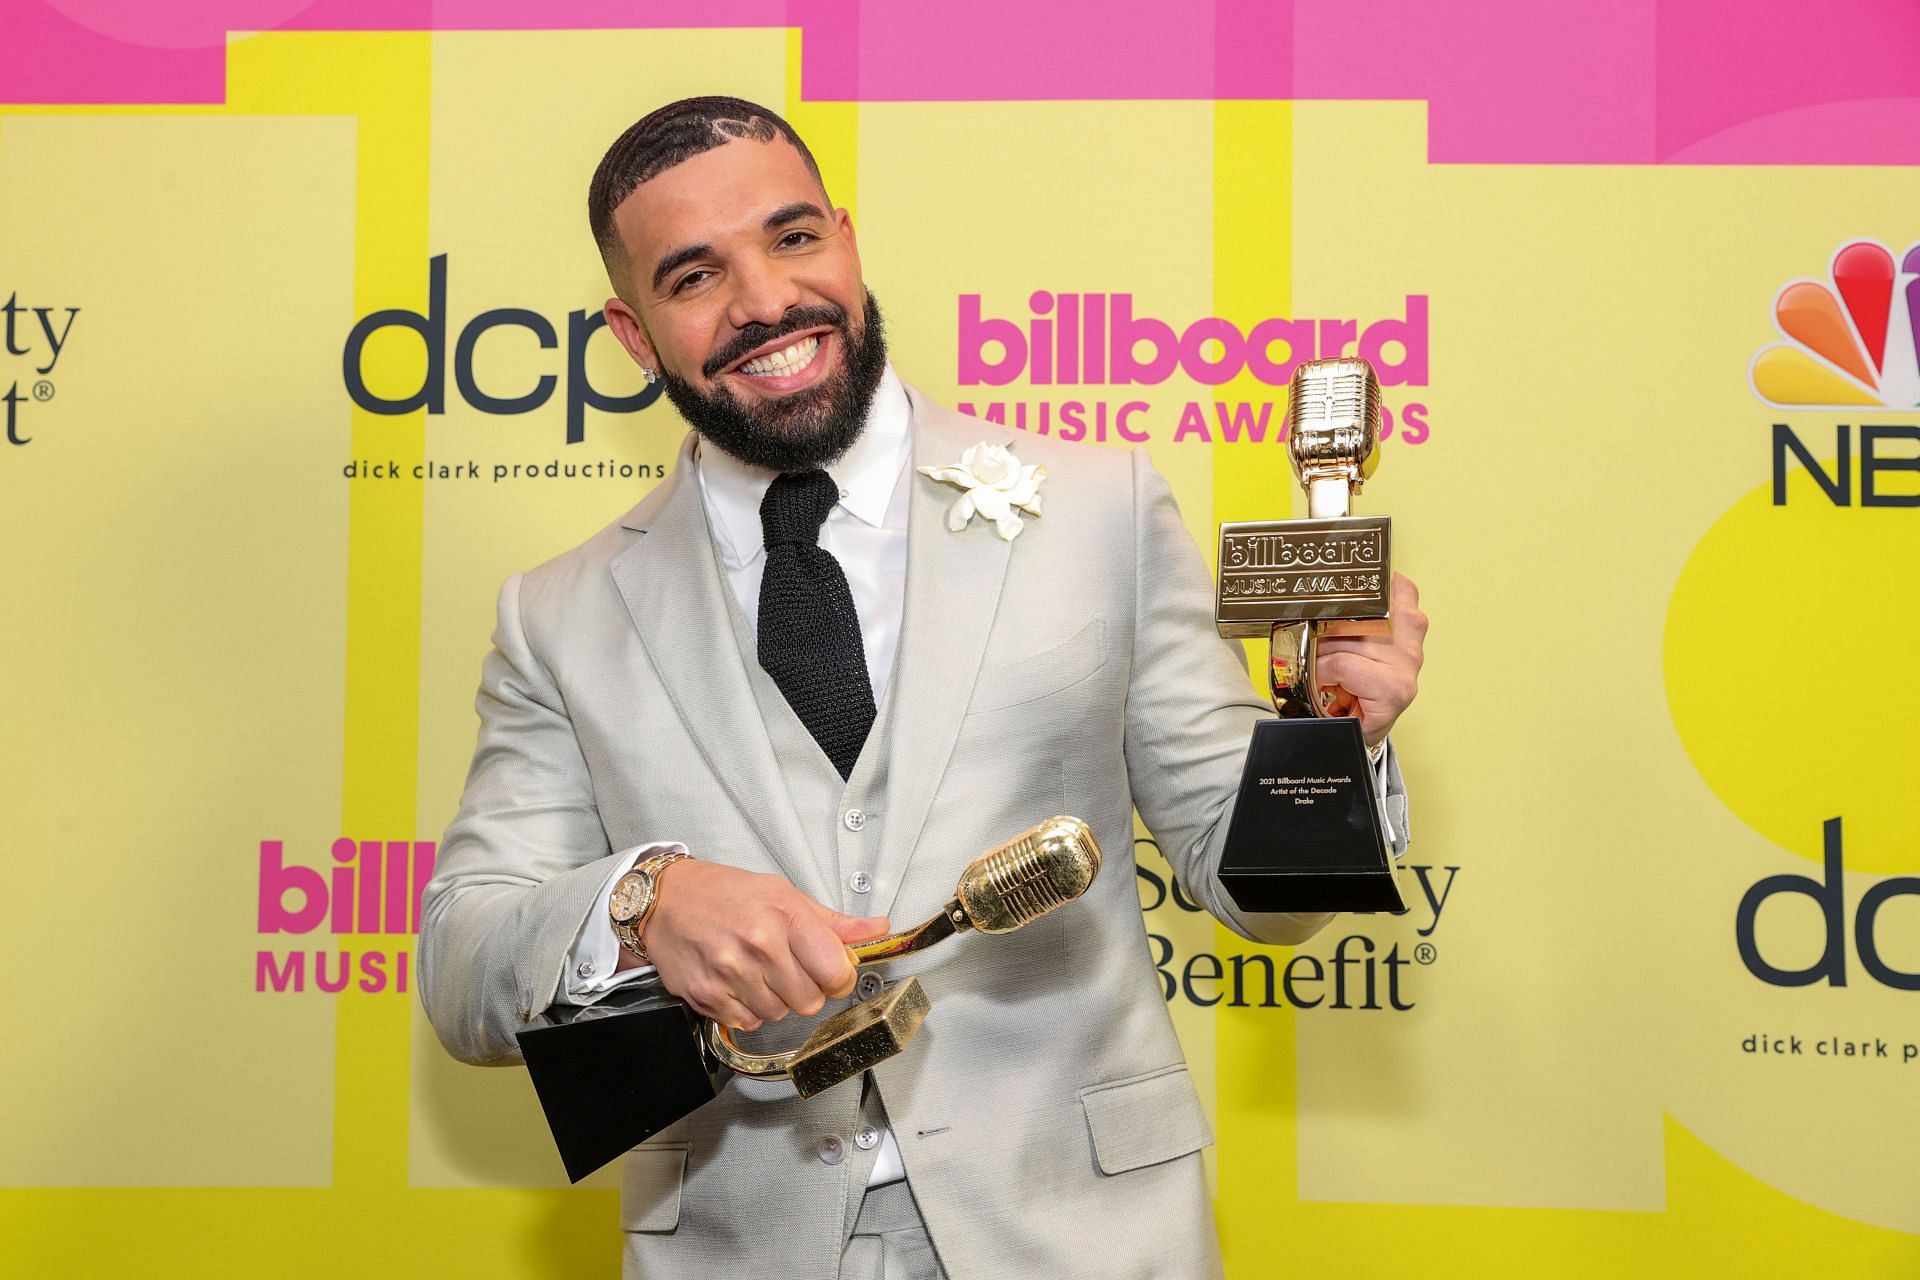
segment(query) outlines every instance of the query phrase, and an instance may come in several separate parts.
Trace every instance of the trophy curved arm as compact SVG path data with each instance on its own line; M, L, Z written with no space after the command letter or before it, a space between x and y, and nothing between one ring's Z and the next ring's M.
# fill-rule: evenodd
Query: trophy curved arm
M910 978L873 997L842 1010L821 1022L798 1048L781 1053L757 1054L742 1048L733 1039L730 1029L711 1020L704 1020L704 1039L714 1058L738 1074L763 1079L790 1079L801 1097L810 1097L903 1051L924 1020L931 1006L917 978Z
M774 1054L756 1054L740 1047L731 1039L731 1029L711 1020L705 1020L707 1045L716 1059L738 1074L765 1079L784 1079L790 1075L792 1067L802 1050L798 1049Z
M857 966L881 963L923 950L972 926L962 903L955 898L942 912L913 928L849 946Z
M1304 718L1316 715L1320 704L1318 683L1314 673L1317 650L1315 627L1309 622L1273 624L1270 645L1270 693L1275 710L1282 719Z

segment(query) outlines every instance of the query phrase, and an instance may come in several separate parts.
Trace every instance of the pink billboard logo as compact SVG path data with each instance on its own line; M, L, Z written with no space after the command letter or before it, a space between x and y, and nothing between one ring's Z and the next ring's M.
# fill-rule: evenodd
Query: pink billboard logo
M356 841L343 837L332 844L333 867L327 875L314 868L285 864L281 841L262 841L259 847L258 932L307 934L326 922L330 933L412 934L418 930L420 901L434 866L435 843L416 841Z
M1785 341L1767 345L1755 354L1748 371L1754 395L1771 406L1795 409L1841 409L1862 406L1906 409L1920 404L1920 336L1913 321L1920 310L1920 243L1908 248L1898 261L1887 244L1866 238L1844 244L1835 251L1825 279L1802 278L1789 281L1775 294L1773 320Z
M307 935L323 928L328 935L412 935L418 931L422 896L434 867L436 844L423 841L356 841L344 837L332 843L332 866L325 870L287 862L280 840L261 841L258 850L257 932L264 935ZM255 992L302 992L310 979L316 991L338 993L354 983L360 991L406 993L410 981L410 953L405 947L373 946L359 949L261 950L256 953Z
M1429 297L1406 294L1403 315L1380 318L1362 328L1358 320L1273 317L1259 321L1244 333L1234 321L1204 316L1181 327L1152 316L1136 315L1132 293L1058 293L1039 289L1027 298L1028 315L1018 320L985 314L982 294L959 294L957 316L958 384L1004 386L1024 376L1029 385L1156 385L1180 373L1202 385L1219 386L1246 372L1268 385L1285 387L1302 361L1356 353L1374 363L1383 386L1427 385L1429 370Z

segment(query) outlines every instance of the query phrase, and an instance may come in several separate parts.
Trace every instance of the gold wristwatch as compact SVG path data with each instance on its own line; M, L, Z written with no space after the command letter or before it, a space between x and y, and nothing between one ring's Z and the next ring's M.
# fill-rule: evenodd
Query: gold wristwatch
M657 902L659 877L667 865L692 856L685 852L669 851L648 858L617 880L609 900L610 921L614 932L623 946L643 961L652 963L641 945L642 932Z

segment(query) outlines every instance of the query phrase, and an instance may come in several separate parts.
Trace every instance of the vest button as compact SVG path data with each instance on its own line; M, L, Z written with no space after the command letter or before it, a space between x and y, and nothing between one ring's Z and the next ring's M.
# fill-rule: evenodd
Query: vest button
M861 974L857 982L855 992L856 997L861 1000L867 1000L878 994L884 987L884 980L876 973L869 971Z
M879 1143L879 1135L877 1130L870 1126L861 1128L856 1134L854 1139L856 1146L863 1150L870 1150Z
M843 817L844 824L849 831L860 832L867 823L867 814L861 809L855 808L847 811Z
M871 891L873 887L873 880L869 874L863 870L854 872L849 878L849 885L854 892L861 894L865 894Z

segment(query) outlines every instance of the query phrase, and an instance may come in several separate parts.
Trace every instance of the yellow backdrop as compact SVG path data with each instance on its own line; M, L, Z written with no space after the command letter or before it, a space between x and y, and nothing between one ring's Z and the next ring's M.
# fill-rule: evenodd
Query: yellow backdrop
M1272 380L1183 366L1144 386L1040 374L983 384L969 314L1020 326L1097 294L1182 332L1207 317L1336 349L1385 337L1394 432L1361 509L1389 513L1434 623L1421 699L1396 736L1412 790L1414 907L1405 917L1346 917L1296 953L1251 947L1190 909L1150 850L1139 886L1158 965L1220 1139L1210 1158L1230 1275L1261 1278L1275 1237L1301 1275L1920 1275L1920 897L1910 804L1920 692L1909 651L1920 622L1907 567L1920 557L1915 407L1882 398L1849 410L1770 405L1747 378L1787 281L1825 281L1842 245L1920 240L1920 175L1909 167L1435 162L1422 100L833 101L804 91L802 30L773 22L725 30L278 32L232 39L220 102L0 108L0 294L14 295L0 374L16 443L0 448L0 529L12 551L0 791L13 843L0 924L13 1026L0 1101L0 1238L15 1275L609 1275L618 1249L608 1175L568 1190L523 1072L462 1067L441 1053L413 998L407 893L456 804L475 729L471 702L500 579L583 539L636 500L671 459L683 428L664 402L625 414L594 406L642 387L609 335L585 332L606 290L582 214L585 182L607 141L642 111L683 93L732 92L788 111L849 209L902 374L941 400L1060 431L1064 409L1142 434L1203 547L1219 520L1283 515L1293 500ZM342 366L356 321L395 308L442 326L443 411L371 412L353 397L404 400L431 379L420 336L390 324ZM522 323L474 334L471 383L496 398L555 383L531 413L485 412L461 392L456 348L477 316L514 307L552 325L550 350ZM1905 265L1895 272L1887 360L1912 338Z

